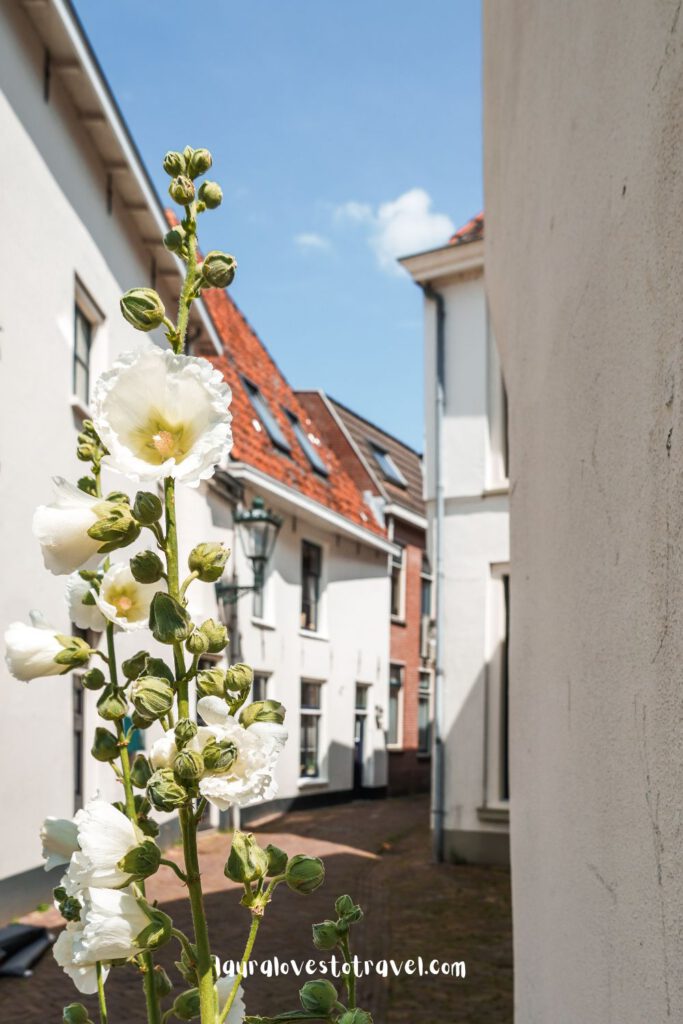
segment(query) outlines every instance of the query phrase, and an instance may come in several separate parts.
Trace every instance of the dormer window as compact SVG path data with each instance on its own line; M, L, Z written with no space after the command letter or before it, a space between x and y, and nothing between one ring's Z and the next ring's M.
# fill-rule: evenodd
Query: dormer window
M261 423L275 446L282 451L289 454L291 448L270 408L258 387L249 380L243 376L242 380L253 407Z
M299 444L313 469L321 475L327 477L329 473L328 467L324 461L311 438L307 433L296 415L285 408L285 412L292 425L293 430Z
M392 483L404 488L407 487L407 481L396 464L393 458L388 452L372 442L369 443L374 457L382 472L385 478Z

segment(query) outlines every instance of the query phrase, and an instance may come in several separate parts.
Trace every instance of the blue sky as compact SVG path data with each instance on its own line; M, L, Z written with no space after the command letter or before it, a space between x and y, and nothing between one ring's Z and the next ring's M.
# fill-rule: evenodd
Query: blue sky
M77 10L160 193L169 183L160 166L164 151L189 145L209 147L215 159L210 176L221 183L226 199L218 211L201 219L202 248L222 248L236 255L240 269L231 293L295 388L321 388L418 449L423 447L422 314L420 290L394 264L395 253L428 248L447 239L451 225L459 226L482 208L479 0L336 0L257 0L194 5L178 0L76 0Z

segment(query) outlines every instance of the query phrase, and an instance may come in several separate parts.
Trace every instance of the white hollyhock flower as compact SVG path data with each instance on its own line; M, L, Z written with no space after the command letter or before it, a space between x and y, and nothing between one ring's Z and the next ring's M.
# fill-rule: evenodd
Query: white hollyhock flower
M44 623L41 617L31 612L32 626L17 621L9 625L4 636L6 648L6 663L12 676L22 681L29 681L36 678L61 674L68 671L68 667L57 663L53 658L65 649L57 638L56 632Z
M235 999L226 1019L225 1024L242 1024L246 1013L246 1008L243 997L243 988L241 984L238 988ZM226 975L217 979L215 986L217 992L219 1011L223 1008L228 999L237 976L235 975Z
M82 957L82 946L83 930L82 923L68 923L58 937L53 947L53 954L57 963L73 981L78 991L85 995L91 995L97 992L97 983L96 960L88 961ZM110 969L102 964L102 977L105 981ZM79 954L79 962L74 958Z
M46 861L44 867L47 872L60 864L69 864L72 854L79 850L78 839L78 830L75 820L49 817L44 821L40 834L43 848L42 855Z
M178 752L173 732L169 731L155 741L149 753L149 759L152 766L155 770L172 767L175 757ZM200 753L209 741L217 738L217 730L204 726L199 726L196 735L186 744L184 748Z
M114 563L103 576L99 591L95 596L97 607L104 617L127 632L148 626L150 605L154 594L163 587L163 583L145 584L136 581L128 563Z
M103 461L120 472L140 482L157 481L169 476L193 486L212 475L215 465L225 457L232 446L229 406L231 393L221 374L206 359L181 355L151 345L121 356L110 371L105 372L96 383L92 400L93 418L97 432L110 453Z
M84 605L83 600L91 591L91 584L87 581L82 579L77 570L68 577L66 587L66 597L70 619L79 629L88 629L98 632L103 631L106 625L106 620L95 603Z
M248 731L254 734L275 743L281 751L284 747L288 738L288 730L284 725L276 722L261 722L257 721L248 726Z
M138 828L119 810L105 801L95 799L75 815L78 847L71 858L68 870L62 882L70 896L87 887L113 889L130 884L131 875L117 866L126 855L143 841L144 837Z
M32 529L41 546L45 567L56 575L68 574L85 565L95 556L102 542L91 538L87 533L110 504L102 499L87 494L60 477L53 480L57 497L52 504L39 506L34 513Z
M208 723L218 740L233 741L237 750L237 757L228 770L219 774L207 774L199 781L199 792L222 811L233 805L243 807L271 798L277 790L277 785L273 777L276 763L282 747L280 742L271 735L263 735L243 727L229 712L224 702L218 697L206 697L200 699L197 706L199 714Z
M143 946L138 940L143 931L148 928L150 921L134 895L129 891L100 888L90 888L80 894L83 904L83 910L81 915L82 931L81 940L74 946L74 961L78 966L100 961L126 959L138 953Z

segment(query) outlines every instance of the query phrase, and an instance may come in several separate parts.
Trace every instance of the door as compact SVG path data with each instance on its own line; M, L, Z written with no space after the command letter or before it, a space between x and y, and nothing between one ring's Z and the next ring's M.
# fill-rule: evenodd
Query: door
M359 793L363 787L363 774L365 742L365 722L366 718L365 714L355 714L355 721L354 752L354 765L353 786L354 792Z

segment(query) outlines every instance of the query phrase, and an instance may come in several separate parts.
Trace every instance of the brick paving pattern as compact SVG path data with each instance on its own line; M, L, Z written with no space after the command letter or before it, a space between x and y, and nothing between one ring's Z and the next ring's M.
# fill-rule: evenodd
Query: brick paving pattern
M438 977L374 977L359 982L359 1004L372 1012L376 1024L512 1024L512 960L509 873L503 869L455 865L434 866L430 861L426 797L407 797L380 801L360 801L337 807L295 812L266 822L254 829L262 843L273 842L292 853L301 852L324 857L327 875L325 886L306 898L279 887L259 934L254 958L304 959L321 956L310 943L310 923L332 915L335 896L348 891L363 907L368 918L355 928L355 950L361 958L402 960L419 956L450 961L466 960L467 974L465 981ZM247 911L239 905L238 889L223 876L230 838L221 833L204 833L200 841L207 910L214 951L223 959L240 957L249 923ZM0 979L0 1024L60 1024L62 1006L80 997L48 952L29 979ZM129 967L114 970L107 983L110 1024L145 1024L144 1005L135 972ZM293 976L269 979L255 976L244 986L249 1013L270 1013L298 1007L297 990L303 982ZM148 887L151 898L156 898L183 931L192 930L181 883L168 868L163 868ZM159 959L174 977L175 944L162 950ZM29 920L53 925L57 919L51 913L30 915ZM95 999L86 998L94 1021L98 1020Z

